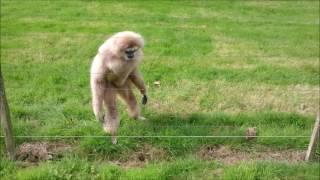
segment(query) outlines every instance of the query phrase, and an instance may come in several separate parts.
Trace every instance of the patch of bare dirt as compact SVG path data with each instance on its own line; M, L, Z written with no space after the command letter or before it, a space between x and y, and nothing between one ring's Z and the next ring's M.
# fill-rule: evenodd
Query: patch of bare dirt
M64 152L71 149L71 145L65 144L61 142L32 142L30 143L24 143L19 146L16 151L16 159L18 160L32 163L36 163L41 161L52 160L60 157L62 154Z
M116 164L125 168L139 167L143 167L147 164L152 161L155 161L167 159L168 156L167 155L166 151L162 149L153 147L153 146L147 144L142 147L142 148L137 151L136 151L131 154L130 154L128 159L124 161L112 161Z
M302 161L304 161L305 152L303 151L299 151L287 150L277 151L269 149L268 149L264 151L251 151L253 152L245 151L241 151L233 149L227 146L204 146L197 152L197 156L201 159L206 160L217 160L222 162L226 164L234 164L242 161L255 160L268 160L281 161L295 163Z

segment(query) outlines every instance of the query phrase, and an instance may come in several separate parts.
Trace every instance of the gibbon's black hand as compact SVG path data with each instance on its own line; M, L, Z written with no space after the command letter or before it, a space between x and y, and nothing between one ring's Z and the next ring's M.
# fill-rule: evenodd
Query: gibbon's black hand
M142 103L143 105L147 104L148 99L146 95L143 95L142 99Z

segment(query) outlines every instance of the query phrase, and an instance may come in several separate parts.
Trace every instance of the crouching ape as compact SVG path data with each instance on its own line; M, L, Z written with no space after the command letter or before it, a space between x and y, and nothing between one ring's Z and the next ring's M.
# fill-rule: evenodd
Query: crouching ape
M105 132L111 134L113 144L117 143L116 134L120 123L116 103L116 96L119 95L124 101L126 103L129 115L132 119L144 120L145 118L140 115L140 110L132 89L133 85L137 87L143 96L142 101L143 105L147 103L147 92L145 84L141 75L138 70L138 66L142 59L143 54L142 50L144 43L142 36L134 32L126 31L117 33L103 43L99 48L98 52L93 61L90 72L90 82L91 86L93 110L96 117L102 124ZM106 111L104 114L103 103Z

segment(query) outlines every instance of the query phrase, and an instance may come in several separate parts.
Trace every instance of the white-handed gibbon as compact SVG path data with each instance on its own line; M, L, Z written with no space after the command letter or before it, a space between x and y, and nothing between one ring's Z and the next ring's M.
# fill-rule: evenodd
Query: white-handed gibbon
M140 91L143 96L142 101L143 105L147 103L147 90L142 76L138 70L138 66L142 59L143 55L144 40L140 34L128 31L124 31L115 34L104 42L99 48L98 52L93 61L90 72L90 81L92 96L92 105L95 116L102 124L104 131L111 134L113 145L117 142L116 136L119 125L119 120L116 102L116 96L118 95L123 99L127 106L129 116L135 119L144 120L145 118L140 115L140 110L138 104L134 95L132 85L135 85ZM106 110L104 114L103 103Z

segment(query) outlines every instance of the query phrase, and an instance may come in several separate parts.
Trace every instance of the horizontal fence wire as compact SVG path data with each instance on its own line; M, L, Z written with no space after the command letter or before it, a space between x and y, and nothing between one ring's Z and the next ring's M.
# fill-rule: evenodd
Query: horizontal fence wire
M124 135L120 135L115 137L122 138L310 138L310 136L280 136L274 135L276 136L178 136L180 135L174 136L160 136L162 135L156 136L158 135L152 136L137 136L139 135L133 136L135 135L129 136ZM112 136L13 136L16 138L72 138L108 138ZM4 136L0 136L0 138L4 138Z

